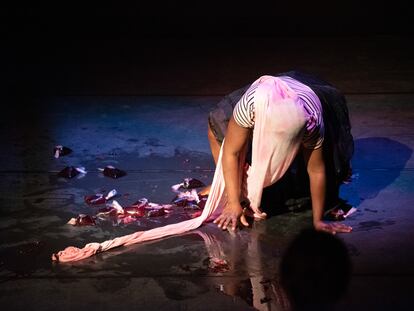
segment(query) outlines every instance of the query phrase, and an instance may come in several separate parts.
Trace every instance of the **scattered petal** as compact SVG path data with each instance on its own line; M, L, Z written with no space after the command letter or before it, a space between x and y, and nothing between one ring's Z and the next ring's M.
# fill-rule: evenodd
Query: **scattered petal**
M85 168L81 167L68 166L66 167L58 173L58 176L61 177L68 178L70 179L80 174L86 174Z
M94 225L96 224L94 219L92 216L83 214L79 214L77 218L71 218L67 223L75 226L87 226Z
M124 171L109 165L102 169L103 168L99 168L99 170L103 172L103 175L111 178L116 179L122 177L126 175L126 172Z
M54 157L57 158L62 157L60 156L65 156L73 152L72 151L70 148L60 145L58 145L54 147Z

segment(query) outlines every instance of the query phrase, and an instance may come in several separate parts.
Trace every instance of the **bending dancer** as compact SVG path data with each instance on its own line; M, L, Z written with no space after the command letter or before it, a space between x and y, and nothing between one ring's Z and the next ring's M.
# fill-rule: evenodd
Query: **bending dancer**
M216 166L210 192L203 211L199 217L145 231L139 231L107 241L88 243L82 248L70 246L52 255L52 260L63 262L77 261L119 246L125 246L184 233L198 228L205 222L213 220L222 228L230 226L235 230L238 220L247 225L240 202L244 198L256 218L265 218L266 214L260 208L263 189L277 182L289 171L295 170L292 165L300 149L304 157L309 177L310 191L313 210L313 222L316 229L333 233L352 231L349 226L337 223L329 224L321 221L325 205L338 204L339 184L349 175L350 161L353 151L353 143L345 100L332 85L310 76L292 72L278 76L262 76L249 86L225 98L210 115L209 137ZM234 110L231 104L238 93ZM248 155L251 150L251 161Z
M265 218L266 214L262 213L259 206L263 188L275 183L286 173L296 176L289 187L309 187L315 229L332 233L341 232L350 232L352 228L340 223L327 223L322 220L324 210L340 203L339 194L339 186L349 175L351 170L350 162L353 152L353 141L345 99L334 86L311 75L293 71L273 76L263 76L250 85L235 91L224 98L209 115L208 136L213 157L217 165L222 141L226 139L223 147L222 162L227 202L221 214L213 222L223 229L230 227L235 230L238 221L248 226L241 203L247 196L256 200L249 202L257 218ZM294 157L304 161L308 178L299 179L301 165L292 165ZM250 148L251 154L251 162L246 173L245 166L239 164L250 162L243 149ZM252 184L244 181L249 178L249 174L257 177Z

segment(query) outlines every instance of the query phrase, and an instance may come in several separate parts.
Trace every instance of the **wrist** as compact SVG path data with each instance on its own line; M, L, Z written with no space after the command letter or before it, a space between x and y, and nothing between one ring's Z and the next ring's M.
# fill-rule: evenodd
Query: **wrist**
M316 224L314 223L319 223L323 221L323 219L322 219L323 217L322 213L321 213L318 211L313 211L313 223Z
M240 202L236 201L228 201L226 205L226 207L234 209L242 209Z
M323 220L317 219L319 220L314 220L313 222L313 226L316 227L317 227L324 222L321 221Z
M228 199L227 202L227 204L236 205L240 205L240 203L239 199Z

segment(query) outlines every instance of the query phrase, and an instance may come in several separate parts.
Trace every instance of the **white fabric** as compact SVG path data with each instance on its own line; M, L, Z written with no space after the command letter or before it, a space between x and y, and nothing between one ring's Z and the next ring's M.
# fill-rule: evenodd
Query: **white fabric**
M278 78L287 84L289 88L293 90L304 108L307 115L306 129L303 136L302 143L305 148L310 149L316 149L321 147L324 139L324 126L322 114L322 106L318 97L310 87L288 76L279 76ZM245 128L254 128L255 118L255 92L257 88L258 84L252 84L236 104L233 110L233 118L238 125Z

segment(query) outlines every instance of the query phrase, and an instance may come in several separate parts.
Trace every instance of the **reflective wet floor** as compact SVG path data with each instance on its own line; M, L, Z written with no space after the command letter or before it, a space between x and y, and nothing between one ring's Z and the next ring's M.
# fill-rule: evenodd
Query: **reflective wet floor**
M112 310L284 310L289 305L279 283L279 264L286 248L297 233L311 225L311 210L281 213L233 234L219 229L211 223L185 234L147 243L118 248L75 263L52 263L51 254L70 245L80 247L90 242L99 242L137 231L176 222L191 217L187 210L177 207L164 216L147 218L127 223L101 220L94 226L75 227L67 224L68 220L80 214L95 215L98 208L84 203L84 196L116 189L118 193L115 198L123 207L145 197L154 203L170 203L175 196L170 187L191 176L209 185L215 172L207 138L207 113L221 96L46 96L31 97L29 106L17 105L0 126L2 145L0 177L0 207L0 303L8 309ZM349 289L337 306L338 310L372 309L377 310L409 310L413 296L414 266L413 235L414 207L414 95L402 87L403 92L366 94L360 92L347 94L355 146L352 182L341 187L341 197L357 209L345 222L353 227L353 233L337 235L348 248L353 267ZM57 175L66 166L84 167L87 172L68 180ZM99 170L108 165L124 170L127 175L117 179L108 178ZM63 145L74 150L69 154L55 159L53 150L56 145ZM351 82L342 84L349 90L360 85ZM392 85L389 75L383 85ZM224 260L224 265L213 261L217 258Z

